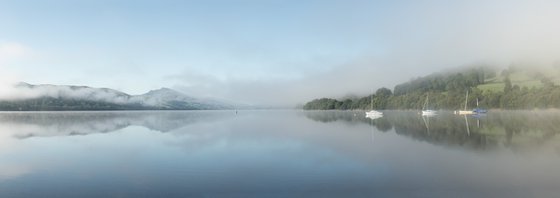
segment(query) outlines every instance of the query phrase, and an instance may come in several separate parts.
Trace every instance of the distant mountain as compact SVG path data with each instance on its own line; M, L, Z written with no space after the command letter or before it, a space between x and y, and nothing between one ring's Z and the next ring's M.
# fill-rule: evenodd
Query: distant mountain
M143 106L154 107L158 107L158 109L232 109L235 107L233 105L213 100L206 100L194 98L172 89L166 88L162 88L157 90L152 90L145 94L141 95L131 96L130 101L134 104L140 104Z
M172 89L164 88L153 90L141 95L130 95L126 93L107 88L94 88L86 86L56 85L45 84L39 85L34 85L22 82L14 86L9 95L0 99L0 110L16 111L67 110L201 110L224 109L233 109L234 105L224 102L213 100L198 99Z

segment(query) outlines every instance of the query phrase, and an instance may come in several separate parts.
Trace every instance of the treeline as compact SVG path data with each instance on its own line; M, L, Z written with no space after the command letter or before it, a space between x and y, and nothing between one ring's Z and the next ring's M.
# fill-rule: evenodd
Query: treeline
M392 91L387 88L381 88L376 91L376 93L369 96L353 100L351 99L339 100L327 98L316 99L312 101L305 104L303 108L307 110L330 110L337 109L341 110L362 109L367 109L371 107L373 102L373 107L377 109L386 109L388 104L393 96Z
M493 70L482 68L475 69L471 69L467 71L455 73L435 74L420 78L395 86L394 90L394 94L398 96L418 92L422 93L429 92L461 91L465 90L471 87L475 87L481 84L484 84L484 80L495 76L495 72Z
M380 88L374 94L354 100L350 99L340 100L327 98L317 99L309 102L302 107L307 110L329 110L336 109L341 110L364 109L421 109L428 96L429 96L429 108L436 109L445 109L454 110L464 108L465 97L466 91L469 91L468 106L471 108L476 107L476 102L478 98L480 107L485 108L517 109L552 108L560 108L560 86L556 85L550 80L546 78L540 78L543 86L537 87L521 87L517 85L512 85L509 76L511 70L505 70L501 73L504 78L504 86L503 90L481 90L476 87L479 85L484 84L486 79L495 77L496 72L485 68L480 68L456 73L440 74L436 74L421 78L416 79L396 86L393 94L388 88Z
M204 106L199 106L180 101L174 102L166 106L148 106L138 103L129 103L123 104L100 101L81 99L70 99L47 97L42 97L38 98L21 100L0 100L0 110L5 111L80 111L103 110L203 110L208 108Z
M0 109L3 111L69 111L94 110L126 110L132 107L129 106L116 104L112 103L96 101L84 100L60 99L58 98L47 97L41 97L43 98L38 98L23 100L0 101Z

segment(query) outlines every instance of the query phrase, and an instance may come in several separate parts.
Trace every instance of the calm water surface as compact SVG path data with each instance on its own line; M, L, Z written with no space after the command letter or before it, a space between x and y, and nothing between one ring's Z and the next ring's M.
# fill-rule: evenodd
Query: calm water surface
M560 113L552 111L492 112L482 117L462 116L445 113L432 117L422 117L416 112L386 112L384 117L373 120L364 117L364 112L318 111L239 111L237 115L232 111L174 111L170 112L52 112L0 113L0 197L413 197L559 197L560 191Z

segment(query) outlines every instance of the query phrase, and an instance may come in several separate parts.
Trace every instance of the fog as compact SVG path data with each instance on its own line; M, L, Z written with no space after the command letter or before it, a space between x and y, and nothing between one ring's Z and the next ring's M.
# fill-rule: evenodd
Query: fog
M384 13L375 14L370 23L352 24L351 28L367 31L380 40L379 44L383 51L366 54L341 64L331 66L325 65L326 70L310 71L303 71L300 78L287 80L253 80L235 79L221 80L210 78L193 78L193 71L183 77L188 83L202 86L179 86L183 91L198 94L204 94L211 90L217 95L243 101L249 101L262 104L290 105L303 103L314 98L325 97L341 97L347 95L364 95L372 92L381 87L387 87L391 89L397 84L417 77L452 68L460 68L465 66L490 65L497 67L505 67L518 62L530 62L529 67L552 65L560 61L560 26L557 25L560 14L555 8L560 6L558 2L550 1L467 1L461 2L423 1L421 2L410 2L399 7L392 7ZM328 24L329 26L340 27L353 21L339 20ZM328 31L331 28L318 26L319 30ZM349 33L350 36L359 33ZM331 21L337 17L330 17Z
M390 3L375 3L362 1L336 2L315 2L309 7L296 7L294 13L284 13L286 5L279 8L254 2L247 7L222 8L230 13L215 13L208 11L210 18L196 18L199 22L209 26L193 26L192 31L168 43L176 42L182 45L153 49L148 47L140 53L115 54L91 53L93 58L118 59L117 63L82 66L75 66L90 61L84 56L73 62L73 67L52 65L60 70L59 74L37 67L45 73L31 74L33 66L17 67L17 60L28 58L25 44L0 43L0 67L4 81L16 82L23 81L75 84L112 88L129 93L142 92L163 86L171 87L193 97L222 99L249 104L272 106L291 107L319 97L342 97L348 95L364 96L383 86L392 89L396 84L421 76L454 68L477 65L490 65L502 68L522 61L528 67L556 65L560 60L560 29L558 25L560 1L507 1L503 0L487 1L477 0L472 1L402 1ZM164 39L151 37L184 32L176 27L168 27L164 35L140 35L138 41ZM15 93L7 89L0 89L3 95L13 97L28 96L34 93ZM103 68L107 75L89 75L90 68ZM106 45L106 48L126 46L125 44ZM146 28L162 31L147 23ZM165 16L169 19L177 20L181 17ZM120 18L125 25L131 24ZM142 64L120 64L131 62Z
M23 83L7 83L3 85L0 94L0 100L32 99L42 97L60 98L81 99L85 99L108 102L122 104L130 102L130 97L123 93L105 89L98 89L87 87L75 87L65 86L47 85L33 86Z

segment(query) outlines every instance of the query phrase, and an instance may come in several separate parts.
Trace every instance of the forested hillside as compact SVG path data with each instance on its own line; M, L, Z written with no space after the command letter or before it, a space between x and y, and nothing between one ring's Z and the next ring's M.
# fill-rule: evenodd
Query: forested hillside
M60 85L34 85L22 82L17 84L10 91L14 98L0 98L0 111L63 111L108 110L200 110L223 109L233 109L233 105L218 101L209 99L198 99L168 88L163 88L139 95L130 95L116 90L105 88L95 88L84 86Z
M393 91L386 88L381 88L371 95L356 99L349 99L341 100L328 98L316 99L305 104L303 108L309 110L315 109L320 110L339 109L343 110L358 109L371 109L372 100L374 109L421 109L428 95L430 108L455 110L464 108L465 94L469 90L468 105L471 109L476 106L477 98L479 101L479 105L484 108L517 109L527 109L560 108L560 86L556 85L560 78L560 68L555 68L544 70L530 70L525 67L510 66L509 68L500 71L486 67L474 68L456 72L438 73L414 79L396 86Z

